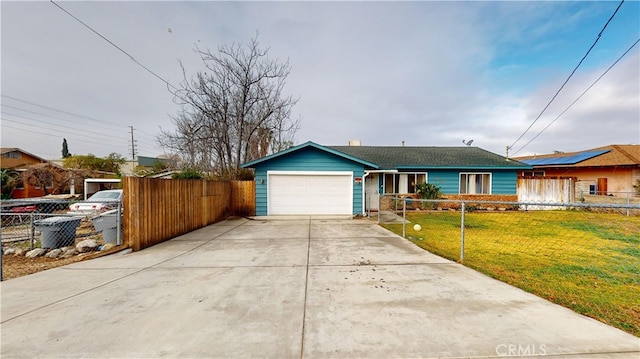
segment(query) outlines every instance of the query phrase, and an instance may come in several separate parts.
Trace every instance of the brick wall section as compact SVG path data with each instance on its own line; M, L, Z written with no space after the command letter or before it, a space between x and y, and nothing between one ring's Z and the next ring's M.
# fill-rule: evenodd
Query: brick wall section
M467 202L467 206L472 206L477 209L499 209L510 208L510 205L482 204L473 203L479 201L517 202L519 198L515 195L444 195L441 199L453 201L451 202L428 203L417 201L411 201L407 203L407 210L426 209L453 209L458 210L460 207L460 201L464 201ZM394 210L396 205L391 196L383 196L380 205L382 210ZM418 199L419 195L406 195L398 197L408 197ZM397 202L398 210L402 210L402 202Z
M490 201L513 202L517 202L519 197L515 194L512 195L443 195L444 199L454 200L458 201L462 200L467 201Z

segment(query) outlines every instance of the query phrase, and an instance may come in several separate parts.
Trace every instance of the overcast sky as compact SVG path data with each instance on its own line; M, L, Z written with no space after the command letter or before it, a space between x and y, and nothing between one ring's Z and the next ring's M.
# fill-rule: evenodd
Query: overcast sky
M184 62L188 76L204 68L193 47L216 49L218 44L245 43L259 31L259 41L272 57L289 61L292 68L285 91L300 99L293 112L302 119L295 144L311 141L326 145L346 145L350 139L358 139L365 145L459 146L463 140L474 140L473 145L502 155L535 120L595 40L620 2L137 2L104 2L61 2L57 3L176 87L183 78L178 61ZM161 129L172 129L171 117L179 111L165 84L50 2L1 2L1 147L16 147L49 159L60 158L63 138L67 139L71 153L104 156L112 152L131 157L131 125L138 155L155 156L163 153L155 138ZM636 46L580 100L523 149L640 37L640 1L626 1L603 33L599 41L555 101L510 151L522 155L581 150L612 144L640 144L640 44Z

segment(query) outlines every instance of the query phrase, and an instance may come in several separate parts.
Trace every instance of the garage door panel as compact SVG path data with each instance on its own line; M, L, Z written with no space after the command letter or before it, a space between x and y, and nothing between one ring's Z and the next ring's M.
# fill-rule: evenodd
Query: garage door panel
M268 176L269 189L268 198L270 215L291 215L332 214L352 214L352 178L351 174L330 175L319 173L301 175L293 174L272 174Z

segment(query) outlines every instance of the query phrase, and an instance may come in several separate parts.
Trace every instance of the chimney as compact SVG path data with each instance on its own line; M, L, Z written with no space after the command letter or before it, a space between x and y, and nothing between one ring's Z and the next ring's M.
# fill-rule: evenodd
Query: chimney
M349 144L350 148L352 146L361 146L361 141L358 139L353 139L349 140Z

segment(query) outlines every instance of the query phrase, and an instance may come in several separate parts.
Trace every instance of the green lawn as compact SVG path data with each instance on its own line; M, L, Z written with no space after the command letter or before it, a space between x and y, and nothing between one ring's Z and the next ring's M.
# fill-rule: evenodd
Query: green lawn
M640 337L640 217L609 213L596 213L585 211L516 211L494 212L478 211L465 214L465 251L464 264L488 275ZM460 260L460 212L433 211L408 213L406 218L413 223L406 226L407 238L426 250L455 261ZM386 224L382 226L402 235L402 224ZM412 229L416 222L423 228L418 233Z

